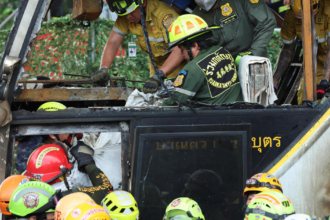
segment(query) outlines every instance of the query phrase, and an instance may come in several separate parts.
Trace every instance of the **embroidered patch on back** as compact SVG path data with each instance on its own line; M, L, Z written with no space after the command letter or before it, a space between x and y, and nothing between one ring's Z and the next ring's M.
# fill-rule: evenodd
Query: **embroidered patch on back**
M213 98L221 94L228 89L233 85L239 82L233 58L225 49L221 48L213 53L207 56L202 60L197 63L197 64L201 69L204 73L208 84L210 95Z

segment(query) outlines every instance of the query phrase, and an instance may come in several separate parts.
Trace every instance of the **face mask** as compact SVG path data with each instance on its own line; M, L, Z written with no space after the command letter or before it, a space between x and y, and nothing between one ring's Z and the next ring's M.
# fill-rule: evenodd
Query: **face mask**
M203 10L208 11L214 6L217 1L218 0L195 0L196 4L203 9Z

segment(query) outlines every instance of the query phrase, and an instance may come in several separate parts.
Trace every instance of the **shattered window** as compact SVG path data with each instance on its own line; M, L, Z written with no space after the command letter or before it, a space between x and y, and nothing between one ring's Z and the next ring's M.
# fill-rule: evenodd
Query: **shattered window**
M206 219L206 220L225 219L242 219L242 213L243 199L242 195L243 187L243 178L245 170L243 157L244 139L240 132L190 132L192 133L160 134L142 134L139 143L138 158L138 162L133 164L137 167L133 182L133 192L138 202L140 213L140 219L144 220L149 219L163 219L167 205L176 198L181 197L188 197L193 199L199 204Z

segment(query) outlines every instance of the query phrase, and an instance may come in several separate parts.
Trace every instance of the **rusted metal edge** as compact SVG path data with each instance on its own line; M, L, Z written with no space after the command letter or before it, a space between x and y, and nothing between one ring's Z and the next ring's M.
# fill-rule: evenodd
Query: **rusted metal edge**
M94 88L58 88L36 89L20 89L16 90L15 95L15 102L36 102L57 101L84 101L107 100L124 100L126 101L133 90L129 88L113 87L98 87Z

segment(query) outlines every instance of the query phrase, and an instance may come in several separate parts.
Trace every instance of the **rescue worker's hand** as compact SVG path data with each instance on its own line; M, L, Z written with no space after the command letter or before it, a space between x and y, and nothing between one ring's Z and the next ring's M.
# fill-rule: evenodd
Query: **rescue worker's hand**
M318 86L317 84L317 99L322 99L327 91L329 86L329 83L325 80L321 80L319 84Z
M70 153L71 153L78 163L78 170L82 172L86 173L85 166L91 164L95 164L95 162L93 158L94 152L93 148L92 148L81 141L78 141L77 145L76 145L70 149Z
M248 55L252 55L252 52L250 51L245 51L247 52L242 52L237 55L235 59L235 65L238 66L239 66L240 59L244 56Z
M98 71L94 72L91 76L91 80L94 81L92 82L100 85L104 85L110 80L109 69L106 67L101 67Z
M143 87L143 91L145 94L150 93L156 93L159 86L160 88L161 84L159 78L156 74L154 74L147 80ZM164 80L164 74L162 70L158 70L157 72L161 79L162 80Z

